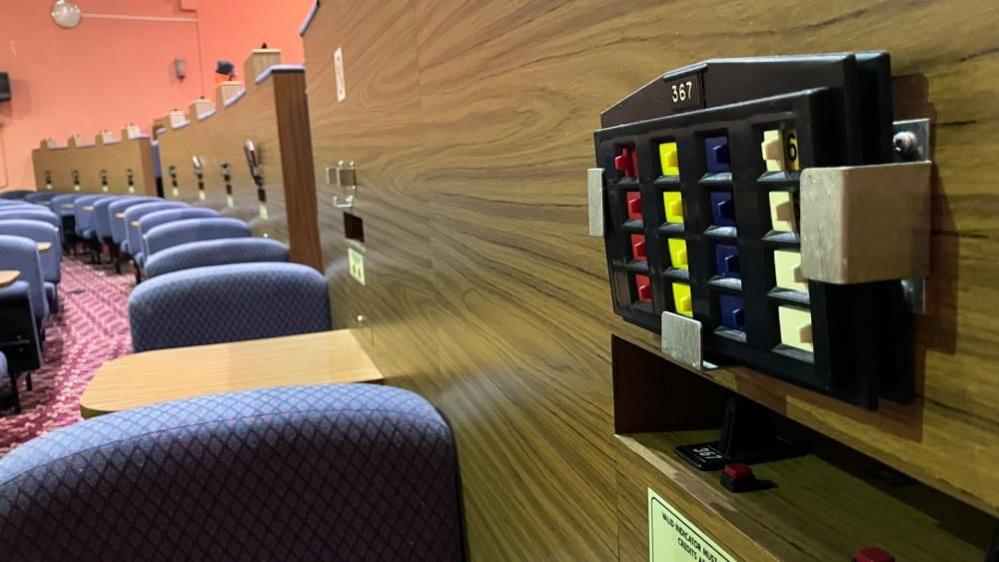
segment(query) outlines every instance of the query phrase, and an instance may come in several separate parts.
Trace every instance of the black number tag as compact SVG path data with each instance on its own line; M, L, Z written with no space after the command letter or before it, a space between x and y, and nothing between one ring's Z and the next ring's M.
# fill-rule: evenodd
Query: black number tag
M682 78L667 80L666 83L668 101L674 111L680 111L694 109L699 109L704 107L703 91L702 87L700 74L694 74Z

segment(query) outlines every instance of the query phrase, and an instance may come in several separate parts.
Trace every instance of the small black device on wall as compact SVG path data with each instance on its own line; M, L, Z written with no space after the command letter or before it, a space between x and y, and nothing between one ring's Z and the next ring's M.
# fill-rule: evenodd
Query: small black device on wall
M11 100L12 96L10 84L9 74L5 72L0 72L0 102L7 101Z
M853 208L832 196L802 197L822 191L830 182L840 187L845 203L881 203L858 189L856 178L878 175L882 182L897 179L897 137L893 123L890 58L883 51L710 60L665 73L601 114L601 129L595 132L596 168L590 170L591 234L604 236L614 310L625 320L661 334L664 353L700 369L704 360L740 364L873 410L881 397L905 403L913 398L913 314L898 270L928 272L928 262L909 262L892 271L879 267L876 253L928 255L928 233L908 235L914 221L928 221L930 164L923 153L904 170L916 172L918 189L896 196L919 215L901 226L875 223L862 212L839 213L830 209ZM861 232L871 240L868 248L847 247L847 235ZM881 239L914 240L913 247L885 247ZM816 229L829 233L826 240L817 242ZM895 228L890 236L879 236L878 229ZM859 267L866 260L874 267Z

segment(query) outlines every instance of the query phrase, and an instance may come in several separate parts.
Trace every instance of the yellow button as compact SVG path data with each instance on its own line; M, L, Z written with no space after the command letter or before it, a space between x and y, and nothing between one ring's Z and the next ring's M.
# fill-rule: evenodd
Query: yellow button
M672 288L675 312L689 317L693 316L691 289L689 285L682 283L673 283Z
M797 232L794 203L791 193L787 192L782 192L774 191L769 193L769 199L772 227L774 231L788 232Z
M677 145L675 142L668 142L659 144L660 162L663 176L672 176L679 175L679 171Z
M811 315L809 311L785 306L781 306L778 311L779 315L781 342L786 345L811 352L813 351Z
M767 171L799 171L798 143L795 130L780 130L774 129L765 131L761 145L761 155L766 164Z
M682 196L680 192L664 192L663 196L666 218L667 223L677 223L682 224L684 219L683 214Z
M778 250L774 252L774 262L777 287L807 293L808 289L807 281L803 276L801 270L801 253L794 251Z
M670 262L672 267L686 270L688 267L688 258L685 240L680 238L668 238L668 249L670 257Z

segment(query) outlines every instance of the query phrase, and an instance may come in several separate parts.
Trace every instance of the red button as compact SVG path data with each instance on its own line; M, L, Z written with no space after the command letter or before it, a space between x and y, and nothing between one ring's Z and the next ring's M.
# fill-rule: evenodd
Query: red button
M734 481L737 481L750 478L753 478L754 474L750 466L742 463L737 463L733 464L729 464L724 467L724 474Z
M618 156L615 157L614 163L615 169L627 177L637 177L637 153L634 147L621 147Z
M627 211L629 220L642 220L642 209L641 192L627 192Z
M643 261L647 260L646 243L645 235L633 234L631 235L632 255L634 260Z
M636 275L635 278L638 299L639 301L648 303L652 302L651 285L649 277L642 275Z
M858 549L854 558L856 562L895 562L895 558L890 554L882 549L877 547L867 547L869 548Z

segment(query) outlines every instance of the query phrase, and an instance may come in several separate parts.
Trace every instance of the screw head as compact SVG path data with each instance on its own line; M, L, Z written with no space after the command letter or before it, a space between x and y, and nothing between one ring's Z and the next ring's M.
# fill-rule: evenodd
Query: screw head
M903 160L907 161L919 158L920 154L917 136L911 131L902 131L895 134L893 138L893 144L896 154Z

